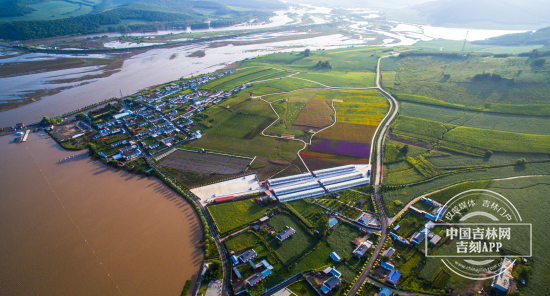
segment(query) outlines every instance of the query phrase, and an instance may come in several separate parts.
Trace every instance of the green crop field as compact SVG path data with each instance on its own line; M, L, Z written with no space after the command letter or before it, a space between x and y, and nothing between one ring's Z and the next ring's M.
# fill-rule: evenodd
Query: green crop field
M408 140L421 142L438 143L440 147L453 151L472 155L483 156L487 150L505 152L536 153L550 153L550 136L544 135L523 134L459 126L421 119L403 116L399 116L397 121L393 126L393 134L398 137Z
M331 71L327 72L323 72L319 73L313 72L302 72L294 77L302 78L318 82L328 86L339 87L360 87L362 88L375 86L375 80L376 76L375 73L369 72L348 72Z
M209 211L220 231L221 234L264 217L268 208L266 207L260 207L252 200L244 200L240 201L232 202L208 206Z
M237 252L245 249L254 247L256 245L260 242L259 238L254 234L250 232L246 232L237 236L226 241L226 244L227 248L233 251Z
M350 259L353 255L352 253L356 246L352 243L354 239L358 237L362 233L354 227L345 223L339 223L333 227L330 234L327 238L327 242L334 252L336 252L341 258L345 258Z
M293 267L293 272L305 272L321 268L322 267L327 266L335 262L330 258L330 253L334 251L330 248L326 242L319 242L319 243L314 250L303 258L298 264Z
M304 108L302 108L296 119L292 124L295 125L308 126L312 127L321 128L325 127L333 123L334 119L334 112L331 105L330 101L314 98L310 102L306 104Z
M335 102L334 106L335 106L338 122L344 122L360 124L372 125L376 126L381 121L388 111L389 105L387 99L375 91L368 90L364 91L352 90L346 90L334 92L333 100L340 100L343 102Z
M206 132L214 134L222 135L251 140L255 137L272 122L276 119L275 115L266 103L258 100L250 102L237 111L232 113L227 119L216 125L211 129Z
M307 81L290 77L288 78L282 78L263 82L255 83L253 85L249 90L254 92L256 95L256 88L263 87L268 87L276 90L270 93L293 91L294 90L306 88L324 88L323 86L317 83ZM258 95L267 94L267 93L258 93Z
M550 169L550 162L544 162L542 163L530 163L524 166L516 166L514 165L494 167L475 171L468 171L439 177L433 180L415 185L407 186L403 188L388 192L381 193L389 210L389 205L395 201L399 201L405 204L409 202L416 197L439 189L448 185L464 181L471 181L488 180L502 178L533 175L546 175ZM397 210L390 210L388 215L392 216L396 214Z
M550 66L548 63L540 68L534 68L530 65L532 59L525 57L510 56L505 58L487 57L476 55L461 59L436 56L410 56L397 58L395 68L397 73L394 85L389 89L394 93L417 95L432 98L453 104L478 107L484 107L486 103L513 104L548 104L545 96L550 90L549 78L545 73ZM473 79L477 74L489 73L492 78L486 79L480 77Z
M298 296L317 296L318 294L311 286L311 285L304 281L306 281L307 280L303 280L295 283L289 286L288 285L288 289Z
M376 130L377 126L363 124L359 124L343 122L336 122L335 125L315 135L317 137L337 140L354 141L352 142L368 143L370 144Z
M214 86L206 86L213 90L220 91L220 90L227 91L233 89L242 85L246 83L252 83L255 81L259 81L276 78L284 77L292 74L291 72L278 70L274 69L265 69L260 71L251 73L237 77L227 77L234 79L229 79L223 83L219 83ZM214 80L213 83L218 82L217 80ZM262 69L260 68L252 68L255 69Z
M532 223L533 243L533 256L529 261L533 261L533 272L531 278L527 280L527 285L519 290L524 295L542 295L548 292L548 284L545 279L548 277L548 273L550 269L550 259L547 254L547 248L550 237L545 224L540 222L545 220L546 213L550 208L547 197L547 193L550 188L550 177L536 177L512 180L495 181L487 188L505 196L517 208L523 219L523 223ZM519 233L520 237L515 237L514 240L523 240L527 241L529 238L529 233Z
M438 122L477 128L511 132L518 133L550 135L550 129L546 128L550 123L550 117L533 116L510 114L504 114L485 112L463 110L454 108L448 108L408 102L400 102L400 114L404 116L420 118Z
M289 202L288 205L295 209L299 213L305 218L310 221L314 225L316 225L319 219L325 214L326 210L312 203L312 202L303 199L295 201Z
M425 178L417 169L407 162L402 162L400 163L392 163L384 166L384 184L391 185L395 185L412 183L417 182Z
M221 84L229 83L234 80L239 78L248 76L249 75L253 75L271 70L270 68L266 67L253 67L251 68L241 69L232 74L227 75L221 78L213 80L200 86L205 89L217 89Z
M278 214L271 218L268 223L271 226L278 232L282 231L286 226L291 227L297 232L282 243L278 243L277 239L273 237L269 238L268 242L270 245L282 259L284 264L288 266L297 260L306 252L317 244L319 240L307 232L302 225L297 222L290 216L286 214Z

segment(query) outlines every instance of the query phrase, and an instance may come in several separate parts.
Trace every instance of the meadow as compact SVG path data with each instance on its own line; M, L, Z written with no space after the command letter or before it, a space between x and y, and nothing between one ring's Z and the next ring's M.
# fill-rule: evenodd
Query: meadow
M211 205L207 207L214 221L219 229L220 233L224 233L264 217L269 209L268 207L259 207L253 200L250 199L246 200L238 201L216 205Z

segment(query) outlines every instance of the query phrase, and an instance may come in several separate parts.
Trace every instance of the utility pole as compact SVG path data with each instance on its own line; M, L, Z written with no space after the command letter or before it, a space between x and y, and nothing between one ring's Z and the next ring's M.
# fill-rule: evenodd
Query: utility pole
M461 56L464 56L464 52L467 40L467 38L469 31L467 31L466 37L465 37L461 51Z

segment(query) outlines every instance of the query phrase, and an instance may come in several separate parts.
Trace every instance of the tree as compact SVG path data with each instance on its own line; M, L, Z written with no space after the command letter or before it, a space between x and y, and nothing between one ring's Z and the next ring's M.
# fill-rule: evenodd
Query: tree
M493 152L491 150L487 150L485 154L485 158L490 158L493 154Z
M527 160L525 158L521 158L516 161L516 165L521 166L525 166L527 164Z
M305 49L304 52L303 51L305 57L309 57L310 55L310 49Z
M409 144L408 146L407 144L403 146L400 150L401 153L406 154L409 152Z
M86 116L84 113L80 112L81 113L76 114L75 118L79 120L83 120Z

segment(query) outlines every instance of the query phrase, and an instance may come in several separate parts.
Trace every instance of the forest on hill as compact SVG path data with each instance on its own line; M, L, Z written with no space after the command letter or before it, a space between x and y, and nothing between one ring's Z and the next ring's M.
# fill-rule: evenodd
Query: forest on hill
M194 29L208 28L208 20L211 27L223 27L245 22L254 19L258 21L266 21L275 14L269 10L283 9L287 6L278 0L253 0L249 1L239 0L202 1L176 0L139 0L121 5L113 0L103 0L102 2L94 5L91 13L75 16L50 19L42 19L6 22L0 25L0 38L10 40L24 40L71 35L99 33L110 31L128 32L135 31L154 31L166 28L185 28L189 26ZM35 0L11 0L0 5L0 8L5 8L0 15L0 21L3 17L12 17L24 15L29 13L32 15L34 10L31 3L39 2L43 4L49 1ZM247 9L233 9L225 5L236 7L244 7ZM79 0L91 3L84 3L90 5L94 3L87 0Z

